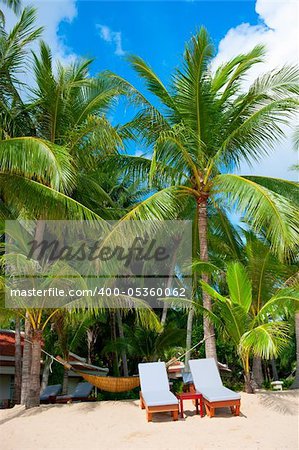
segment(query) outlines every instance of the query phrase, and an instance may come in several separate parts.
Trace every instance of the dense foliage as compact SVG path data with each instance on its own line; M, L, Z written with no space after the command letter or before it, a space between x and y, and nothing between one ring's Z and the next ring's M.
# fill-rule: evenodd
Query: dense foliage
M241 54L212 71L210 66L215 51L207 31L202 28L186 46L181 65L174 73L166 87L145 61L133 55L128 60L145 84L145 92L140 92L127 80L107 71L92 77L92 60L76 61L67 66L52 61L51 49L41 40L38 52L32 52L32 43L39 39L42 31L35 26L35 10L28 7L20 12L15 28L7 32L2 14L0 24L0 210L2 233L5 219L27 219L142 220L188 219L193 221L193 286L190 295L192 307L187 311L182 307L148 311L142 315L132 310L73 310L20 308L17 313L35 352L27 375L29 387L24 401L28 407L38 405L41 346L66 358L73 351L87 358L90 363L108 367L111 375L135 374L140 361L168 360L174 356L198 357L211 356L227 364L232 371L226 382L230 385L242 383L244 371L247 392L252 390L252 380L256 386L277 376L286 378L295 374L295 334L294 319L299 302L298 283L298 185L292 181L256 176L240 176L237 172L242 161L258 160L271 151L298 110L298 68L285 66L262 75L245 91L242 83L249 70L265 58L265 49L260 44L246 54ZM107 117L119 98L124 96L136 113L130 122L112 126ZM133 156L125 151L127 143L146 146L151 157ZM12 312L2 309L1 325L12 327L18 322ZM67 390L67 375L61 367L56 367L50 381L64 380L64 390ZM235 226L230 218L236 210L241 219ZM21 75L30 72L30 86L24 83ZM19 2L6 2L19 13ZM188 351L205 337L204 345ZM147 98L147 92L156 98L152 104ZM43 233L38 224L35 233ZM23 363L23 381L27 378Z

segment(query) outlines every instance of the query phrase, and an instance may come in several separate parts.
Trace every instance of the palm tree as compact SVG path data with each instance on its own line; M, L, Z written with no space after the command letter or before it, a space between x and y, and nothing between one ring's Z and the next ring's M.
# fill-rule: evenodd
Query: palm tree
M170 354L171 350L176 351L178 347L182 348L185 338L185 331L177 328L177 324L170 322L164 327L162 333L160 329L156 329L146 327L141 324L136 324L133 328L127 325L124 325L125 337L120 336L120 337L113 341L108 342L103 349L103 353L118 352L126 351L132 358L135 358L139 361L156 361L161 357L164 361Z
M14 404L21 404L21 396L22 374L22 358L21 335L21 324L20 317L16 314L15 321L15 365L14 388Z
M57 75L53 73L51 50L42 42L40 58L34 54L34 68L37 86L34 90L31 103L27 105L30 115L32 129L30 135L9 135L9 129L5 129L5 139L0 140L0 189L4 202L14 206L18 212L25 206L32 217L47 218L97 219L102 220L100 216L91 210L88 203L97 201L99 213L101 204L110 200L109 195L101 188L100 181L96 176L95 172L104 153L113 152L118 146L122 145L121 130L115 130L103 115L119 92L102 78L88 78L88 71L91 61L76 62L68 67L63 67L58 64ZM89 189L89 197L85 194ZM26 127L22 132L27 133ZM5 127L5 120L1 125Z
M248 53L239 55L212 71L210 66L214 53L212 42L206 30L202 28L186 46L182 67L174 72L168 88L147 63L137 56L128 57L132 67L142 79L150 93L155 96L155 106L127 81L116 75L110 74L112 80L127 91L127 96L140 109L130 124L138 138L142 138L153 150L152 158L123 155L109 158L111 166L117 164L125 171L148 181L156 191L128 213L127 219L176 219L190 202L194 205L194 221L198 229L199 257L202 262L207 262L209 258L207 232L211 205L233 206L250 222L252 229L259 232L264 227L272 249L281 257L285 257L294 247L298 238L298 212L292 203L298 193L297 183L268 177L242 176L228 172L238 168L242 161L256 161L269 152L283 135L282 125L289 122L298 108L298 72L296 68L287 66L270 72L256 79L247 91L242 90L242 82L251 68L264 60L265 49L260 44ZM204 327L206 356L216 358L216 348L213 326L207 316L204 320ZM202 291L203 307L211 310L211 299L207 291ZM209 275L204 273L200 276L205 283L209 282Z
M295 323L296 343L296 372L295 379L291 387L293 388L291 389L298 389L299 387L299 307L298 307L295 314Z
M289 278L296 269L294 265L284 263L277 258L271 251L269 244L262 236L258 237L249 232L245 232L246 244L244 248L244 257L243 261L246 266L247 271L252 284L253 307L256 315L263 306L274 294L277 289L284 286L285 280ZM258 387L261 387L263 381L262 362L261 357L254 357L252 369L253 373L253 378ZM274 359L271 363L274 364Z
M227 284L229 293L227 297L222 295L213 288L203 281L202 282L203 287L216 301L213 306L213 313L206 309L206 312L213 320L219 329L227 339L234 344L239 356L243 367L246 392L253 393L250 376L250 357L255 356L267 359L277 356L287 341L288 337L288 327L287 322L282 321L280 314L282 307L293 302L299 303L299 292L293 288L278 288L274 294L270 297L258 311L256 308L256 302L253 296L253 285L244 266L238 262L233 263L228 263L226 277Z
M95 316L89 312L78 311L77 312L61 310L53 316L51 329L56 332L58 338L57 341L57 350L59 354L61 354L64 360L68 361L70 352L75 352L82 341L85 340L87 328L91 323L95 322ZM68 390L68 375L69 371L65 367L62 387L62 394L67 394Z
M36 14L36 9L27 6L22 12L17 22L10 32L1 27L0 51L0 139L4 139L11 137L26 135L34 135L34 127L30 115L30 110L22 98L21 92L24 92L24 85L20 80L20 75L25 73L29 60L30 46L41 34L43 28L35 26Z
M299 304L294 304L296 305L291 305L291 306L286 312L288 317L289 316L291 315L292 319L294 318L295 325L296 353L296 367L295 378L291 386L291 389L298 389L299 387ZM285 285L293 288L299 291L299 273L298 271L286 281Z
M120 134L109 123L105 117L105 112L117 94L111 83L99 78L88 77L88 71L91 61L76 62L68 67L58 66L56 76L53 69L51 53L46 44L41 43L40 57L34 54L34 69L37 87L33 90L31 102L25 104L21 101L15 72L24 66L28 44L39 35L40 30L34 30L34 10L28 8L23 13L17 25L9 35L3 31L2 50L1 84L5 89L0 106L0 124L2 140L0 142L0 185L1 207L13 209L17 218L28 217L35 219L62 218L102 220L97 212L101 211L101 204L110 200L109 195L100 187L100 180L93 176L103 152L114 151L121 142ZM39 403L39 383L41 343L43 330L56 310L46 315L42 308L35 310L27 308L28 332L30 327L32 345L31 358L30 390L26 404L27 408ZM90 199L100 205L96 213L89 206ZM38 222L36 233L42 234L42 223ZM14 107L17 103L19 113L14 114ZM81 194L89 189L89 196ZM23 368L29 367L29 358Z

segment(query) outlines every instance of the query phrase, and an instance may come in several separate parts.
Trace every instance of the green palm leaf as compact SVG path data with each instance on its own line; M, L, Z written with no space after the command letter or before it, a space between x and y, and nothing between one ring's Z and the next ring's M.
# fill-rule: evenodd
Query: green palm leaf
M249 179L238 175L226 174L216 176L212 192L216 196L220 193L227 196L231 203L237 207L239 211L244 214L245 219L249 221L254 230L258 232L265 227L267 237L269 238L273 250L282 257L286 255L295 248L298 242L299 231L298 227L299 219L298 209L284 197Z
M41 217L45 219L59 220L63 219L78 220L93 220L102 221L101 217L77 201L60 192L33 180L27 179L20 176L5 174L0 174L0 190L1 194L8 205L13 205L16 210L20 212L24 209L30 213L31 217Z
M72 161L68 151L61 147L40 139L32 137L20 137L0 141L0 169L2 173L7 173L20 175L29 178L33 178L51 187L56 190L60 190L68 193L72 188L74 184L74 171L72 165Z
M265 359L269 359L278 356L285 346L289 337L288 330L289 332L288 324L284 322L269 322L256 327L244 334L240 341L239 350L241 354L252 352L254 355L259 356Z
M243 307L247 314L249 310L252 302L252 289L250 281L246 270L242 264L238 262L233 263L229 263L227 266L227 273L226 277L229 290L230 299L234 303Z

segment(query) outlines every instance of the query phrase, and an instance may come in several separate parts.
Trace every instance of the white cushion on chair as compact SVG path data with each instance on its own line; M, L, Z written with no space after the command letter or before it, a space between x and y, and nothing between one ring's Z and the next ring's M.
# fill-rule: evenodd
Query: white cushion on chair
M189 361L190 369L192 374L193 380L196 390L202 394L204 398L211 402L234 400L237 400L241 398L239 393L237 393L223 386L221 378L214 358L208 358L204 359L191 360Z
M204 398L210 402L224 401L233 400L237 400L241 398L239 393L237 393L223 386L219 387L211 387L201 388L200 392L203 396Z
M165 363L163 362L155 362L151 363L142 363L138 364L138 368L140 377L141 390L143 394L146 392L160 392L164 391L169 392L169 383Z
M222 381L219 374L218 368L214 359L215 358L208 358L204 359L189 360L189 364L192 375L193 381L196 388L201 393L201 388L210 387L219 387L223 386Z
M177 398L172 392L168 391L152 391L150 392L142 392L143 398L147 406L162 406L169 405L178 404L178 400Z

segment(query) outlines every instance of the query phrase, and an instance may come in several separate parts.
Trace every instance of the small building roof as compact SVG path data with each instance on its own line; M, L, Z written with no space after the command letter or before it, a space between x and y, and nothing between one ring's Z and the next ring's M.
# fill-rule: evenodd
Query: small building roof
M15 331L13 330L0 330L0 359L5 356L6 357L14 357L15 355ZM21 336L21 345L23 351L24 341L24 334L22 331Z

